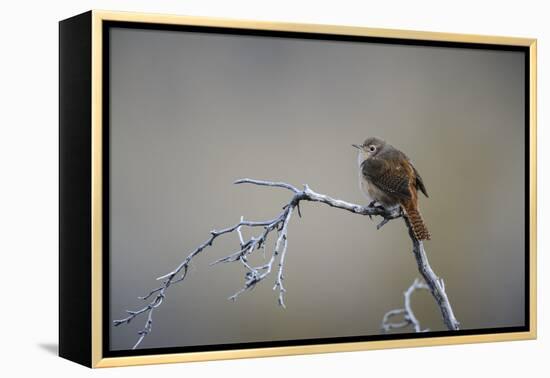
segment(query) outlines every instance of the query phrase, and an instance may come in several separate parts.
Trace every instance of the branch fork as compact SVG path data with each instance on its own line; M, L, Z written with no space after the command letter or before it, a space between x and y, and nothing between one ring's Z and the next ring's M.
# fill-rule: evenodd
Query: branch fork
M419 322L412 309L411 302L411 295L418 290L425 290L429 291L430 287L418 279L415 279L411 286L403 293L404 297L404 308L397 309L389 311L384 315L382 322L381 329L384 334L391 330L396 329L400 329L412 326L416 333L426 332L430 329L422 329ZM390 321L397 316L402 316L402 321L398 322Z

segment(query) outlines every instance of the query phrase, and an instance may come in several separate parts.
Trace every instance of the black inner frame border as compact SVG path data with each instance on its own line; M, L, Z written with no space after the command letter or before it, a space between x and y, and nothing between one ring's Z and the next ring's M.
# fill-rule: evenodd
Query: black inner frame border
M228 350L315 345L387 340L417 339L446 336L496 334L518 332L528 332L530 328L530 179L530 62L529 46L525 46L422 40L395 38L327 34L321 33L278 31L205 26L173 25L154 23L115 21L102 21L103 44L102 49L102 89L102 100L103 154L102 158L103 180L102 188L103 232L102 302L103 306L102 353L103 357L119 357ZM130 349L126 350L110 350L110 330L113 326L110 317L110 260L109 255L110 233L109 223L110 217L110 162L109 158L110 146L109 142L110 88L109 66L110 60L110 28L119 28L191 32L264 37L270 37L351 42L376 43L414 46L476 49L524 52L524 108L525 128L524 135L525 157L525 203L525 259L524 326L478 329L471 329L455 331L437 331L422 333L389 334L273 341L191 346Z

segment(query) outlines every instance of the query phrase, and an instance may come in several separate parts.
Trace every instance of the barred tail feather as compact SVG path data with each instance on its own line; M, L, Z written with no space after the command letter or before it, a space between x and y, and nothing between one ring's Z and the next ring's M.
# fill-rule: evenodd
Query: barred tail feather
M407 203L403 203L402 205L406 215L410 223L415 236L419 240L430 240L431 236L428 230L416 205L412 201Z

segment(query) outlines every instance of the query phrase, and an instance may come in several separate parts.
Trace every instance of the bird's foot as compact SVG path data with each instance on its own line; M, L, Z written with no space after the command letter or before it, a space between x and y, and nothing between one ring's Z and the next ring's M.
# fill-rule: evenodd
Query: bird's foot
M379 211L382 213L386 212L387 209L380 203L378 201L374 200L367 205L367 208L372 209L374 209ZM372 221L372 214L368 214L369 217Z
M376 201L372 201L368 204L367 208L374 208ZM372 220L372 215L370 214L368 214L369 219Z
M376 205L377 201L374 200L370 202L367 207L372 208L376 207Z
M374 200L370 202L367 207L372 209L376 209L381 211L385 211L386 209L383 205L375 200Z

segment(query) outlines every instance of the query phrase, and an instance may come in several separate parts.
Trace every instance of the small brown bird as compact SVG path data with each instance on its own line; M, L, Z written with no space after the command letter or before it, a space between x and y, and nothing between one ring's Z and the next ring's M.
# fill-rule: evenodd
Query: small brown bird
M362 145L352 145L359 150L358 162L359 168L359 180L361 189L371 201L369 207L377 203L386 208L392 208L396 206L401 206L412 227L415 237L419 240L429 240L431 236L423 220L418 208L418 198L417 191L420 190L427 198L428 196L423 180L409 158L402 152L379 138L371 137L365 140Z

